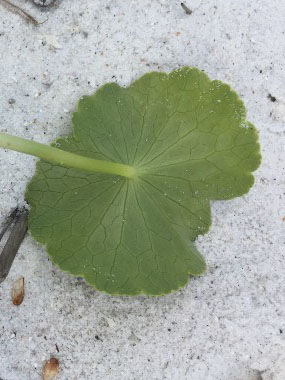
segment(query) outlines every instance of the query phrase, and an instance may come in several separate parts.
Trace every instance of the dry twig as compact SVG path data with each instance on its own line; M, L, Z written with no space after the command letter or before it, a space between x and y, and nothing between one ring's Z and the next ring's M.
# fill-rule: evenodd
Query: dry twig
M8 0L0 0L0 4L1 4L6 8L14 13L19 15L27 21L31 23L36 26L38 26L40 23L32 16L23 9L16 5L12 3Z
M5 280L9 272L16 255L21 244L24 238L27 231L28 225L28 210L24 210L18 214L15 218L15 224L2 251L0 254L0 283Z

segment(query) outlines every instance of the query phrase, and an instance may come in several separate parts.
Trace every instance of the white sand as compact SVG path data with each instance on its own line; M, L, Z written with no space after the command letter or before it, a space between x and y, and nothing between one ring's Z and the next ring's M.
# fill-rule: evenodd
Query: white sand
M42 11L27 0L14 0L41 21L48 21L36 28L0 6L0 130L46 143L70 130L70 116L80 96L94 92L98 86L112 80L124 86L150 70L171 70L179 66L190 65L203 69L213 78L220 79L232 85L244 100L248 110L248 118L258 127L263 157L262 165L256 173L256 184L247 196L225 202L216 202L212 205L213 225L208 235L199 239L198 245L208 261L209 270L203 277L192 280L188 286L179 292L162 298L124 298L112 297L96 292L81 280L61 272L51 264L44 249L27 236L6 282L0 285L0 379L5 380L39 380L44 361L54 355L61 361L60 380L123 380L285 380L285 246L285 172L284 168L285 136L285 0L226 0L192 0L186 4L194 11L187 16L178 1L62 0L57 8ZM0 214L2 222L11 208L24 202L25 187L33 173L35 159L17 153L0 150ZM26 278L26 298L20 307L13 306L10 296L12 282L21 274ZM267 97L270 92L277 99L274 103Z

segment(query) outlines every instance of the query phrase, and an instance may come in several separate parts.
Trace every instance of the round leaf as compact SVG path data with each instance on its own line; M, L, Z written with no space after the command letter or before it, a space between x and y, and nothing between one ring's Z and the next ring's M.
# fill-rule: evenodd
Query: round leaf
M260 156L256 130L247 120L243 103L229 86L218 81L212 81L198 69L185 67L169 74L153 72L145 75L125 89L113 83L101 87L93 96L85 96L80 100L77 111L73 115L73 132L71 136L57 140L53 145L79 155L131 165L136 169L137 177L130 179L118 176L80 171L39 161L37 165L37 171L28 188L27 199L31 205L29 227L34 238L45 245L52 259L61 269L82 277L95 288L111 294L134 295L144 293L151 295L166 294L185 285L190 275L200 275L205 269L205 262L193 243L196 237L207 232L211 222L210 209L210 200L229 199L246 193L254 183L252 172L260 165Z

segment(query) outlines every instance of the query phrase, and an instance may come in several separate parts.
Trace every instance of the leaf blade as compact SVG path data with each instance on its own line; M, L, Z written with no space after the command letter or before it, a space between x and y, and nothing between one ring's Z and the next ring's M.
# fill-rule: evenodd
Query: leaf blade
M73 135L59 139L54 144L62 149L93 158L133 165L139 176L133 180L109 175L86 173L53 165L40 161L37 166L37 172L30 184L27 193L27 198L31 205L30 220L30 229L35 239L45 244L52 259L61 269L80 276L97 289L111 294L130 295L144 294L155 295L167 294L187 284L190 275L200 275L206 268L205 262L193 243L197 236L207 232L211 223L210 199L229 199L246 193L253 184L254 178L251 173L261 164L257 134L253 125L246 121L246 113L243 103L229 86L217 81L212 81L202 72L194 68L183 68L169 73L148 73L126 88L113 84L108 84L99 89L95 94L81 99L77 110L73 115Z

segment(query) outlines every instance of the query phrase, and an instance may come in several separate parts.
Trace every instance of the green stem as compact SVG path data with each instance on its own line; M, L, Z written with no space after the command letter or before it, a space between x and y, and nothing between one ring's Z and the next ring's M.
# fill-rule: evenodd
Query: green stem
M0 132L0 147L6 148L27 154L35 156L44 160L61 166L68 167L84 171L113 174L129 178L133 178L136 176L136 172L134 168L128 165L121 164L102 160L98 160L89 158L68 152L49 146Z

